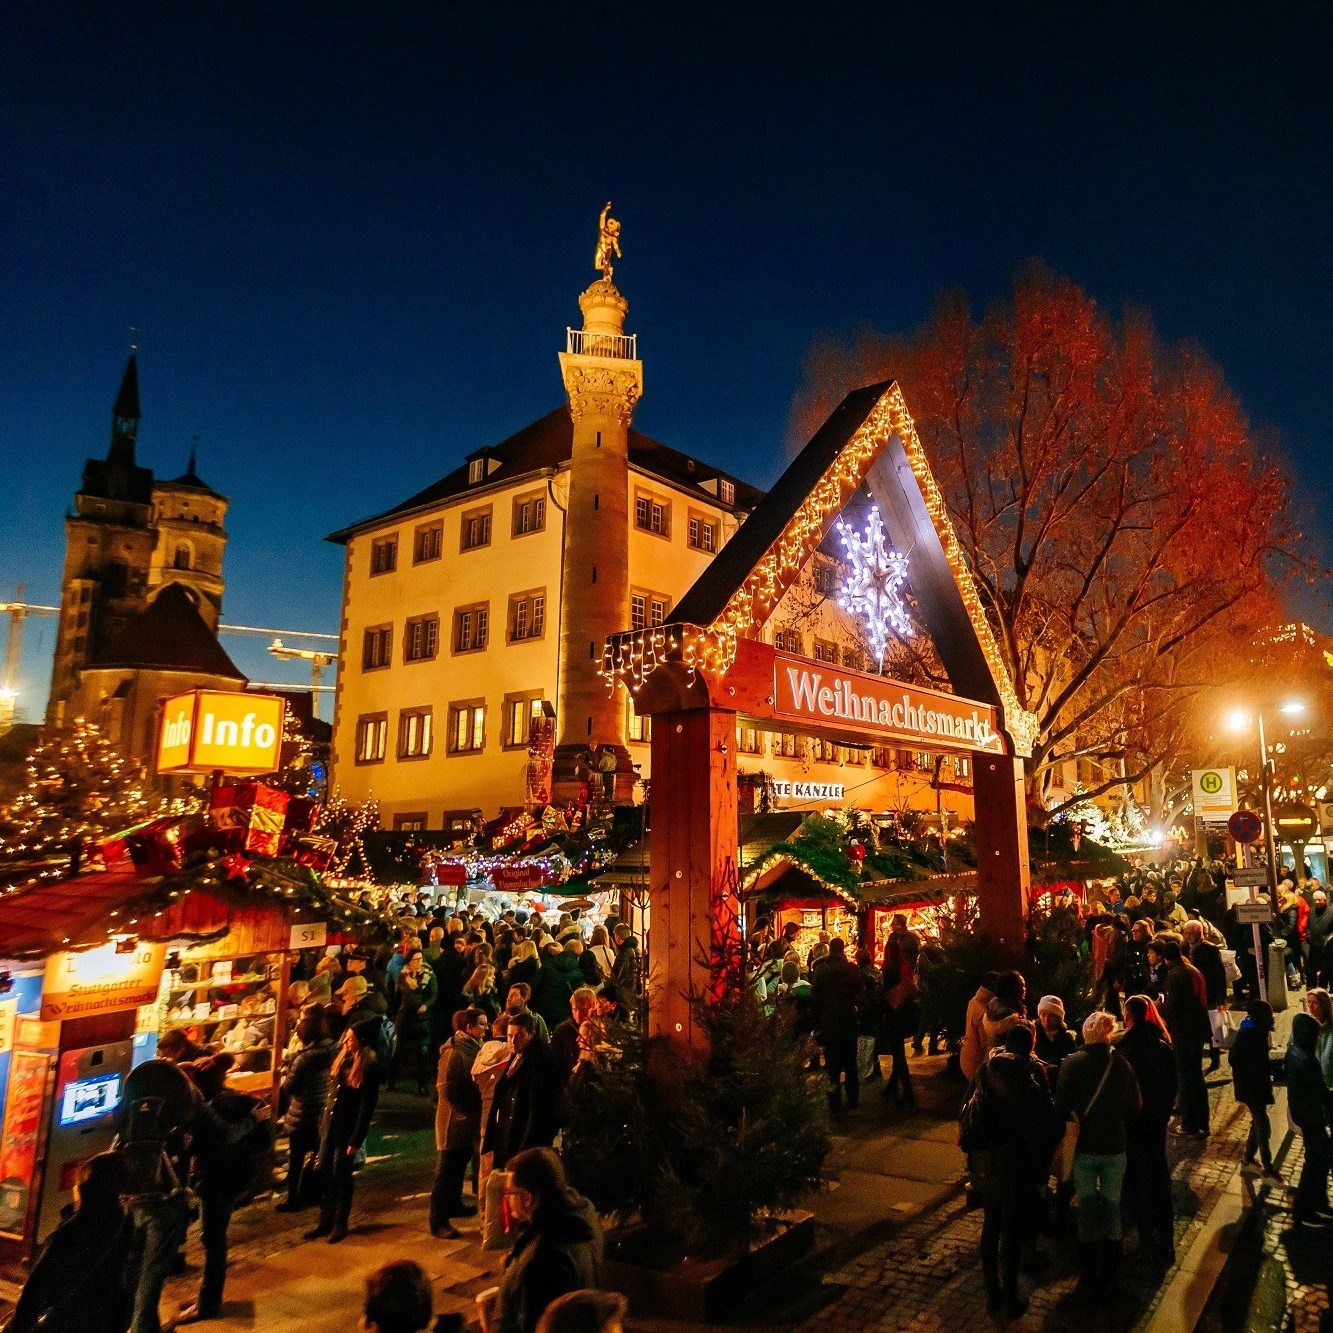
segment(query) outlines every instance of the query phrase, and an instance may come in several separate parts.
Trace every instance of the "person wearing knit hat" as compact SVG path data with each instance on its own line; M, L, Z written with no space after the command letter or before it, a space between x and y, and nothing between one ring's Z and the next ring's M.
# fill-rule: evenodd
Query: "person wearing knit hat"
M1054 1088L1060 1066L1064 1059L1078 1049L1079 1041L1075 1033L1067 1027L1064 1003L1058 995L1045 995L1039 1001L1037 1007L1037 1029L1034 1055L1047 1067L1052 1086Z

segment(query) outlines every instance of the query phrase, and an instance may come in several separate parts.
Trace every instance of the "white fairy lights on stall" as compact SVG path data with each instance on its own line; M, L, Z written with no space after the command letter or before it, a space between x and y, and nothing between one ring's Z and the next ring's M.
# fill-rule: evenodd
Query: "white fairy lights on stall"
M871 506L863 535L841 519L836 523L850 566L838 593L838 603L846 611L861 618L866 626L872 651L881 673L890 637L895 634L905 638L910 632L910 621L903 596L908 564L907 556L889 545L878 507Z

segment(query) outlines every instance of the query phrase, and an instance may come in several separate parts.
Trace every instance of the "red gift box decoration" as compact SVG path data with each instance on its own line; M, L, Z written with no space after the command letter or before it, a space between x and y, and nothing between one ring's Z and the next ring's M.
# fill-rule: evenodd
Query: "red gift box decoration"
M285 830L291 836L313 832L320 806L316 800L307 797L292 796L287 800Z
M327 871L337 850L337 840L310 834L303 834L295 839L292 855L297 864L308 867L318 873Z
M218 786L211 794L209 815L212 825L221 832L224 849L232 851L246 851L267 856L277 855L281 841L286 813L290 798L288 794L255 782Z
M123 833L116 839L110 840L113 846L119 842L129 855L137 872L142 875L153 876L172 874L181 869L191 840L203 827L203 817L196 816L166 817L154 820Z

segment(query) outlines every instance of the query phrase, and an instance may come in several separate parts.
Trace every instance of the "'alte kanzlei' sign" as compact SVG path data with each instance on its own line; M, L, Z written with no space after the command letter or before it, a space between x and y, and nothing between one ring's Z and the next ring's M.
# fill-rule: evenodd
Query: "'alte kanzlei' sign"
M966 699L820 663L778 654L775 659L775 690L773 707L775 715L873 733L933 748L965 749L1004 754L1004 741L998 729L998 715L994 708Z

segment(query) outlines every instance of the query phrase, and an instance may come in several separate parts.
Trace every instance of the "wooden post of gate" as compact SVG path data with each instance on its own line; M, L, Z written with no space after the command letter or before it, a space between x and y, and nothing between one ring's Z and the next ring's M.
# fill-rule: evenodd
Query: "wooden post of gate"
M981 931L990 937L1007 960L1017 966L1022 960L1030 887L1030 856L1027 838L1026 801L1023 759L984 752L973 752L974 824L978 874L978 901Z
M739 964L737 856L738 830L735 742L737 714L712 707L654 713L651 735L653 824L650 861L653 946L649 980L649 1022L651 1035L665 1037L669 1045L705 1051L707 1043L696 1023L689 995L714 993L724 977Z

